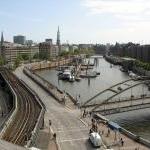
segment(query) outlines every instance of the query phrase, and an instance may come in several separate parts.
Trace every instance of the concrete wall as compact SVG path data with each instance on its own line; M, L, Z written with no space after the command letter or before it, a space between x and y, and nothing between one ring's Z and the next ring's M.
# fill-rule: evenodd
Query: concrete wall
M73 58L67 58L69 59L65 59L57 61L52 62L50 61L45 61L36 63L32 63L29 68L29 69L33 71L36 70L44 69L48 68L52 68L62 65L68 64L72 62L73 60Z

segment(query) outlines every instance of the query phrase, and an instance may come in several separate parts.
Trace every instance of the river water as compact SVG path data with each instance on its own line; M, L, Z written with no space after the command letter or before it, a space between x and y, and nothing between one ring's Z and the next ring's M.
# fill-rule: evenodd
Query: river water
M80 103L84 103L87 100L101 91L115 84L125 80L130 79L130 77L125 73L120 71L119 66L115 66L111 67L110 68L111 64L107 62L104 58L100 57L98 61L97 67L96 65L93 70L100 72L100 76L93 78L89 80L87 79L83 79L79 82L73 82L73 83L60 80L58 80L57 73L58 73L55 69L43 70L37 71L37 75L38 74L45 79L53 84L57 86L61 89L68 92L73 96L76 98L78 98L80 94ZM107 116L107 118L111 119L111 120L116 122L127 129L136 134L141 136L146 139L150 140L150 109L145 109L143 110L139 110L128 112L117 114ZM134 88L133 88L118 96L119 98L132 96L131 95L131 94L137 96L143 94L150 94L147 87L144 85L140 85ZM111 92L104 94L94 99L93 103L107 99L108 96L112 94ZM91 57L90 61L91 63L95 60Z

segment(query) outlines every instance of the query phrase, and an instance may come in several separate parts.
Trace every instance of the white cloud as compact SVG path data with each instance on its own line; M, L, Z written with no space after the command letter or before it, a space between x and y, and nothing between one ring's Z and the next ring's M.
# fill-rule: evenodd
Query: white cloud
M150 4L149 0L82 0L82 4L88 8L90 9L90 10L93 14L96 13L115 13L113 14L118 13L129 13L127 14L132 13L141 13L147 10L147 12L150 7L149 3Z
M108 29L99 29L100 31L99 35L104 35L100 37L105 37L112 41L112 40L116 40L125 41L123 40L130 41L145 41L147 44L147 41L150 42L149 38L150 32L150 0L81 0L81 5L88 9L87 13L91 15L98 15L107 17L108 16L115 20L115 23L117 23L120 25L116 28L112 28L112 24L111 19L109 23L110 25L106 27ZM105 20L102 21L105 22Z
M148 0L82 0L82 5L88 8L90 14L106 14L111 15L114 17L116 17L116 19L134 21L143 21L150 20L150 1Z

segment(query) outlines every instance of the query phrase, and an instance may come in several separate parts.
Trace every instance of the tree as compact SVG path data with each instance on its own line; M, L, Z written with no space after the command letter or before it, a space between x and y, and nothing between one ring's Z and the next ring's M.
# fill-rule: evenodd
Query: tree
M25 53L21 55L22 59L25 60L29 60L29 54L25 54Z
M40 53L39 54L39 59L44 60L44 59L48 60L49 57L47 53L46 52L42 52Z
M39 57L39 53L38 52L34 54L33 59L38 59Z
M22 55L17 55L17 56L14 63L15 68L17 68L22 60L23 60L21 56Z
M74 52L74 54L80 54L80 50L79 49L75 49Z
M60 56L68 56L69 54L69 52L67 51L62 51L60 54Z

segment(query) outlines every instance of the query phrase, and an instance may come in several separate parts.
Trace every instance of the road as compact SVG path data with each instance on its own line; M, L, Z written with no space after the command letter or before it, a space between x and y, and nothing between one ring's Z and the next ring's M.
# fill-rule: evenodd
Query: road
M49 128L49 120L53 121L52 122L52 128L54 133L56 133L58 144L59 149L62 150L86 150L90 150L94 149L91 145L88 140L88 134L89 132L88 125L83 122L79 119L80 113L80 112L78 109L72 110L60 104L54 99L46 92L35 83L29 78L25 75L24 75L22 71L23 67L19 67L15 72L16 75L21 79L26 82L26 84L32 88L38 95L41 99L45 105L47 110L45 116L45 128Z

